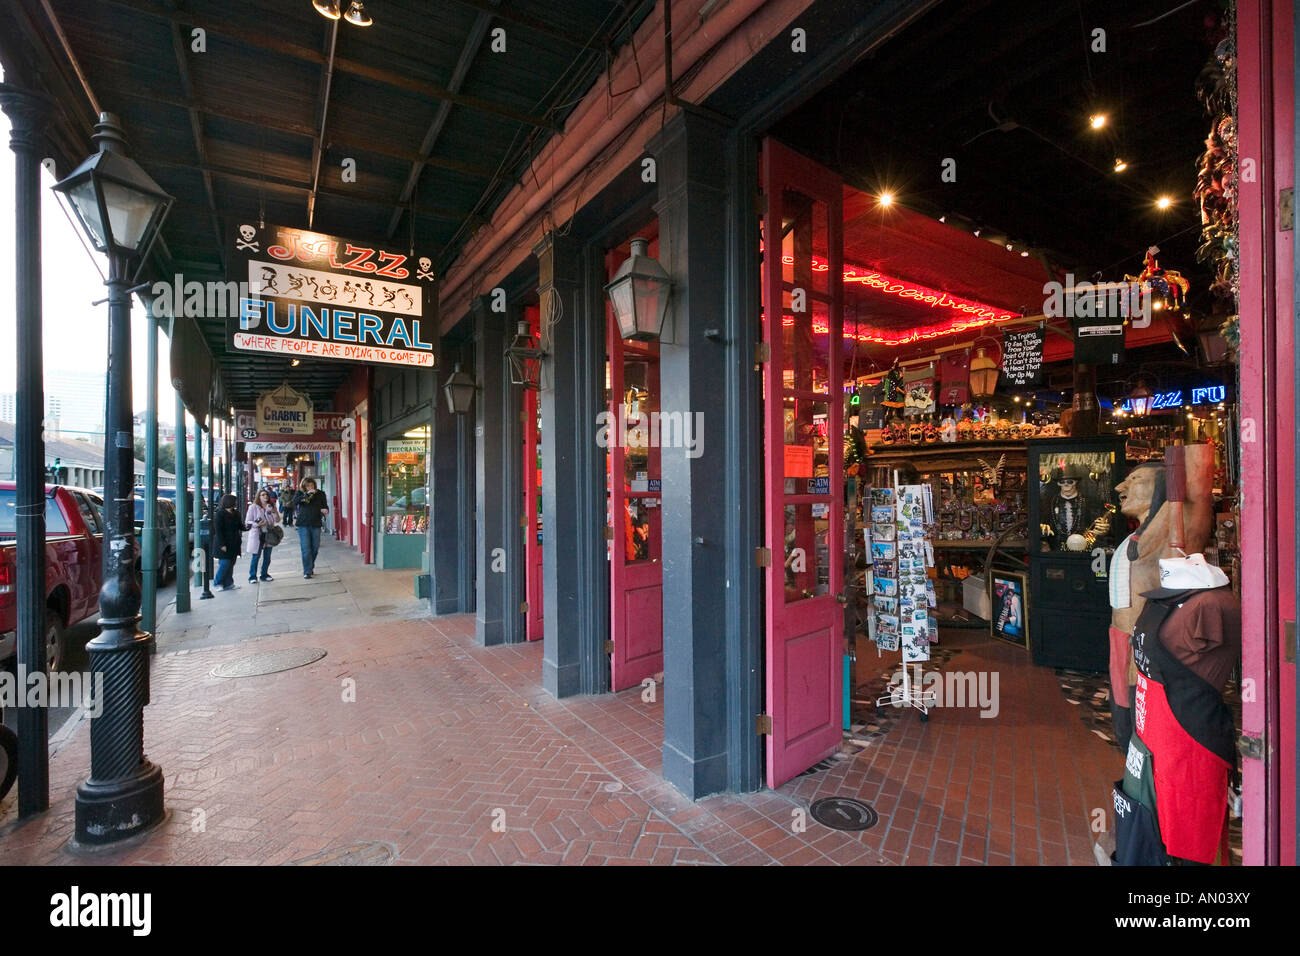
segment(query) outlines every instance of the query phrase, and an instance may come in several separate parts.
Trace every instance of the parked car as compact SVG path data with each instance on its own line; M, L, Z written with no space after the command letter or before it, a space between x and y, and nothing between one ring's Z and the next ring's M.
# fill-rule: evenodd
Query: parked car
M158 565L157 569L159 583L165 583L176 570L177 554L176 550L177 538L175 507L172 501L160 497L156 502L156 511L155 524L158 534ZM140 542L141 556L136 562L137 575L141 575L143 554L143 533L145 510L145 500L141 497L136 497L134 502L135 510L135 526L137 538Z
M45 600L47 609L45 638L47 662L51 670L60 670L65 658L64 635L66 628L98 613L102 574L102 556L104 525L102 499L89 490L47 485L45 500L46 539ZM17 605L16 532L16 487L13 481L0 482L0 662L13 655L16 648Z

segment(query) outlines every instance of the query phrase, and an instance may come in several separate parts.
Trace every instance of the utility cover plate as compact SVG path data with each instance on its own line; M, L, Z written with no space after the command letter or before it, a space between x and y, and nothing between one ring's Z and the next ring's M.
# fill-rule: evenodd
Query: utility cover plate
M299 647L259 653L224 663L212 669L211 676L226 678L239 678L257 676L294 669L314 662L326 656L326 650L319 648Z
M810 815L819 823L832 829L844 831L862 831L870 829L878 823L879 816L872 806L862 801L851 798L836 797L818 800L812 803L809 809Z

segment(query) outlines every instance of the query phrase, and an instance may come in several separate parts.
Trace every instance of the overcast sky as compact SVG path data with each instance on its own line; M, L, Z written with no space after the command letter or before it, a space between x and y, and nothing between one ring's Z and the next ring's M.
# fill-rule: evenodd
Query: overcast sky
M50 188L55 180L42 169L42 236L44 368L48 374L56 369L105 375L107 371L107 304L91 305L107 295L100 270L107 271L105 258L78 240L78 228L71 223ZM9 117L0 111L0 392L16 391L15 211L14 196L15 155L9 145ZM144 306L133 296L132 333L133 411L143 411L146 404L146 320ZM159 335L159 422L173 423L175 400L168 370L168 338Z

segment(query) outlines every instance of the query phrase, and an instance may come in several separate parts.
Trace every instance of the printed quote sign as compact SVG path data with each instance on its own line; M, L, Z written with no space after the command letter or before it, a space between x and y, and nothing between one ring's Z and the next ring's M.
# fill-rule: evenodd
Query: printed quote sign
M1005 332L1003 339L1003 367L1002 371L1006 384L1017 386L1037 385L1041 383L1045 330L1041 327L1021 332Z

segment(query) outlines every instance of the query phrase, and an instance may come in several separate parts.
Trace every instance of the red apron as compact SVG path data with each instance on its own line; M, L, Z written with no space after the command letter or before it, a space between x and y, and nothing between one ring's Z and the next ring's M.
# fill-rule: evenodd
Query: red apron
M1179 661L1164 646L1157 636L1167 617L1176 612L1176 599L1149 599L1134 629L1133 644L1138 675L1133 704L1136 734L1152 754L1157 824L1168 855L1204 864L1213 864L1227 825L1227 793L1235 742L1235 725L1220 693Z

